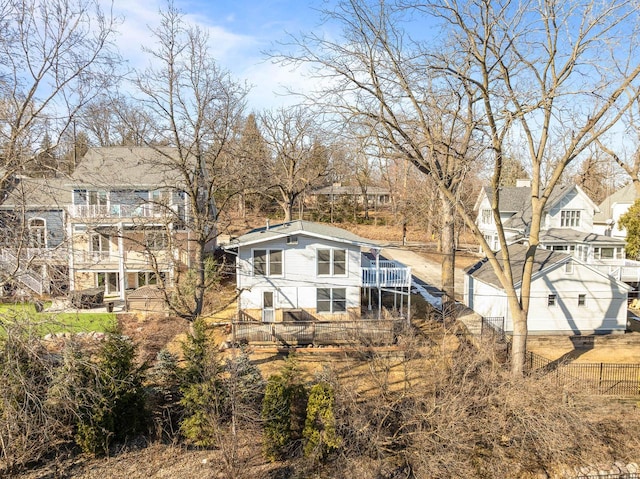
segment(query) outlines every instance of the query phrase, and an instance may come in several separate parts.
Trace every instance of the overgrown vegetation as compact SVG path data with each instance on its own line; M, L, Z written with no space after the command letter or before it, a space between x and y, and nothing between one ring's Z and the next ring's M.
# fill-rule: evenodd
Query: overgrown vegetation
M636 461L639 441L634 432L640 425L637 416L591 409L588 402L561 391L543 377L513 378L487 345L480 351L438 324L422 323L420 332L404 331L395 351L364 349L341 356L324 357L322 370L310 371L308 360L292 355L265 382L248 350L219 351L204 320L194 322L179 357L163 350L149 369L138 360L134 343L114 333L101 343L69 338L57 348L42 340L27 320L7 326L0 342L0 464L4 474L24 475L33 464L48 461L71 449L102 455L139 435L149 441L189 444L207 450L217 471L230 478L305 477L349 478L518 477L544 472L553 477L564 477L557 470L616 460Z

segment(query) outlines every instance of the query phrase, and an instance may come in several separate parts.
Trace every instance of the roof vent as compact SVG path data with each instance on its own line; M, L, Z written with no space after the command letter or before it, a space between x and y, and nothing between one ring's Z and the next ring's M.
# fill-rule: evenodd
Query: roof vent
M270 221L268 218L266 221L266 230L268 231L270 228Z

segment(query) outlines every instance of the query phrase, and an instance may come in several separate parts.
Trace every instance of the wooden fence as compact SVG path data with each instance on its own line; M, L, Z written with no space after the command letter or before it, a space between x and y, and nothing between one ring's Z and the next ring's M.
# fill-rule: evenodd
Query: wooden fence
M531 374L540 374L553 381L559 386L578 391L592 394L634 396L640 395L640 364L585 363L568 363L550 360L528 351L526 362L526 370Z
M359 321L302 321L265 323L244 321L231 323L234 342L273 343L284 345L309 345L352 344L385 345L392 344L395 340L396 331L402 325L402 320L363 320Z

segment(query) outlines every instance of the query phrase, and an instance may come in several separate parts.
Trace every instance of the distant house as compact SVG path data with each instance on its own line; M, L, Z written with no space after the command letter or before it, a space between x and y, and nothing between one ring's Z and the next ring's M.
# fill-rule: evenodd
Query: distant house
M363 204L366 196L369 206L373 208L388 205L391 201L391 194L388 189L376 186L368 186L365 188L366 194L359 185L343 185L340 183L333 183L335 184L312 190L308 193L309 200L317 202L319 201L334 202L344 198L354 199L357 204Z
M599 206L599 212L594 215L593 223L594 225L594 233L621 239L626 239L626 230L619 225L619 220L633 204L638 197L634 183L630 183L606 198Z
M537 249L532 278L528 325L530 334L564 334L573 335L617 333L625 331L627 318L627 296L631 287L569 255L556 251ZM464 303L482 317L503 318L506 332L513 332L513 319L509 309L506 293L488 261L485 259L465 269L464 288ZM520 294L523 267L527 247L513 244L509 249L516 291ZM502 255L498 251L498 259L502 262Z

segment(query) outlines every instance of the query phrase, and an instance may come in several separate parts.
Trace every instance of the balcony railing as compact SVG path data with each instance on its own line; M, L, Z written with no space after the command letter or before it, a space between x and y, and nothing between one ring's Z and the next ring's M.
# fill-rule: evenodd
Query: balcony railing
M112 204L110 205L69 205L68 208L69 215L74 218L131 218L138 217L147 218L164 217L170 212L166 206L155 204L127 205L121 204Z
M380 259L377 263L370 261L365 261L362 270L362 287L409 287L411 284L411 269L396 261Z
M631 260L595 260L589 265L604 273L610 275L619 280L625 282L640 282L640 262Z

